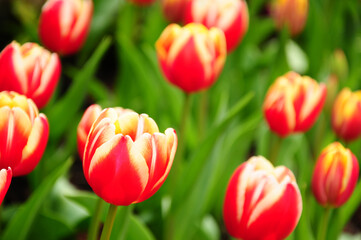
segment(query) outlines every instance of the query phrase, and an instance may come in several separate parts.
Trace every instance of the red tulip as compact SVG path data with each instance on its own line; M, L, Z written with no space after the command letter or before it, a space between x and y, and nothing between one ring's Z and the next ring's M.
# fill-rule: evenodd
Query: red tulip
M78 153L81 159L83 158L84 150L87 138L92 126L92 125L98 117L102 111L102 109L99 105L95 104L94 104L90 106L89 106L84 113L82 118L78 126L77 131L77 139ZM121 107L116 107L118 108L114 108L117 112L119 115L125 113L129 112L133 112L132 110L120 108Z
M163 14L168 21L173 22L179 22L183 21L185 9L187 4L190 0L162 0L161 2L162 6Z
M191 23L182 28L176 24L171 24L165 29L156 43L156 48L159 61L164 74L169 81L183 90L188 93L194 92L209 88L215 82L223 67L226 57L226 46L224 34L221 30L214 28L208 29L200 24Z
M209 28L214 27L220 28L224 32L226 40L227 48L228 53L233 50L238 46L248 29L249 19L247 3L243 0L191 0L187 5L185 12L185 22L188 23L194 22L197 23L201 23Z
M271 130L284 137L292 133L301 132L305 132L313 125L321 111L326 98L326 88L325 84L319 84L314 80L306 76L301 76L294 72L289 72L283 76L279 77L268 90L263 107L264 114Z
M270 162L262 157L253 157L239 166L233 174L227 188L223 212L224 220L227 230L231 236L245 240L280 240L286 238L295 228L301 215L302 209L302 201L300 192L293 174L288 168L281 166L274 168Z
M337 136L347 141L354 140L360 136L361 132L361 91L352 92L347 87L340 92L335 101L333 106L332 113L332 126L334 131L336 132Z
M91 21L93 10L93 2L90 0L49 0L43 5L41 16L40 15L39 32L40 38L44 45L51 50L59 53L63 55L68 55L77 52L82 46L87 36Z
M25 95L33 100L39 108L45 106L51 97L59 80L61 69L61 64L58 55L55 53L51 53L35 43L26 43L21 46L16 42L14 41L6 47L0 54L0 91L8 90L9 91L15 91L21 94Z
M127 0L132 3L140 6L144 6L149 5L155 2L155 0Z
M351 195L356 185L359 174L359 167L357 159L353 153L349 149L345 149L340 143L336 142L326 147L321 153L318 159L313 173L312 182L312 190L317 201L324 207L339 207L347 201Z
M10 185L12 177L12 171L10 167L6 168L8 169L1 169L0 172L0 205L1 205L6 194Z
M165 134L160 133L156 124L153 119L144 114L139 115L134 112L120 112L113 108L109 108L102 111L90 130L84 150L83 169L85 177L95 193L109 203L116 205L127 205L143 201L152 196L161 186L165 180L171 168L177 145L177 137L175 131L170 128L165 131Z
M287 27L291 35L296 35L303 31L307 18L308 10L308 4L309 6L308 0L273 0L271 7L271 14L278 28Z
M0 93L0 169L4 168L11 167L14 176L24 175L30 173L36 166L40 160L47 144L49 130L47 118L44 114L39 114L37 107L32 100L15 92L10 92L4 91Z

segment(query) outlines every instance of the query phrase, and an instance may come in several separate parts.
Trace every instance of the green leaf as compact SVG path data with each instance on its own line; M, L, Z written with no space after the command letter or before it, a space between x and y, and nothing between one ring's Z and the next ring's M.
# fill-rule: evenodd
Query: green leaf
M72 163L72 159L70 157L62 166L57 169L45 179L33 193L29 199L19 209L9 223L4 233L3 240L14 240L12 239L22 240L26 239L26 238L42 204L47 200L47 197L55 183L59 178L67 172L70 167Z
M89 60L87 62L84 67L81 71L77 73L71 86L64 97L58 101L51 109L47 115L49 120L49 124L51 128L50 135L50 139L58 138L64 131L72 121L74 116L80 108L84 100L89 86L89 82L93 80L93 76L103 56L110 45L112 39L108 38L104 38Z
M287 60L289 65L291 69L301 74L304 74L308 69L308 63L307 56L297 43L291 40L289 40L286 45L285 47Z
M129 240L155 240L155 238L145 224L139 220L139 218L133 215L131 215L129 224L126 236L124 239Z
M93 193L86 191L78 191L75 193L65 195L66 198L83 207L87 210L89 214L92 214L94 212L96 205L97 201L99 197L97 196Z

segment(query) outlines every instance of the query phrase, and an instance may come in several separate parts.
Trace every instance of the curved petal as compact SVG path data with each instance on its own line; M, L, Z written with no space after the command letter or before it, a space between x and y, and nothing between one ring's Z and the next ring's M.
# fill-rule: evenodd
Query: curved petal
M6 194L10 185L12 178L12 171L10 167L6 168L8 169L1 169L0 172L0 205L1 205Z

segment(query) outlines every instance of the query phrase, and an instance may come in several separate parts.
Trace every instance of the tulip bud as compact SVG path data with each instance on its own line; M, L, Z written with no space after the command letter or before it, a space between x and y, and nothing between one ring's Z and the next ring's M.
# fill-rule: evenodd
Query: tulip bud
M83 161L83 169L85 177L95 193L109 203L116 205L127 205L143 201L152 196L161 186L165 180L169 172L172 165L177 146L177 137L175 131L170 128L165 131L165 134L160 133L156 124L153 119L144 114L139 115L134 112L120 112L113 108L109 108L102 111L98 118L94 122L87 139L84 152Z
M232 175L226 191L223 213L225 225L230 235L236 238L240 238L244 240L251 240L272 239L276 240L285 239L295 228L300 218L302 210L302 198L294 176L288 168L281 166L274 168L270 162L261 156L253 157L239 166Z
M8 169L1 169L0 172L0 205L1 205L6 194L10 185L12 177L12 171L10 167L6 168Z
M188 93L199 91L210 87L215 81L223 68L226 57L226 44L224 35L222 31L216 28L208 29L200 24L191 23L182 28L176 24L171 24L165 29L156 43L156 48L159 61L164 74L168 80L170 82Z
M294 36L300 33L303 29L305 25L307 17L308 11L308 4L309 6L308 0L273 0L271 7L271 14L275 22L278 29L285 27L287 27L291 35Z
M99 105L95 104L93 104L87 108L82 117L77 129L77 139L78 153L82 161L84 150L87 138L93 124L98 117L102 111L102 109ZM132 110L120 108L120 107L113 108L119 115L125 113L129 112L133 112Z
M162 6L163 14L168 21L173 22L179 22L183 21L184 17L184 14L186 6L190 0L162 0L161 2Z
M353 140L359 137L361 133L361 91L351 92L350 88L344 88L338 95L334 103L332 110L332 125L333 129L337 135L339 137L347 141Z
M130 2L136 5L140 6L144 6L149 5L155 2L155 0L127 0Z
M301 76L294 72L290 72L277 78L268 91L264 101L263 110L266 119L271 130L284 137L292 133L301 132L305 132L313 125L321 111L326 98L326 88L325 84L319 84L314 80L306 76Z
M40 38L44 45L51 50L59 53L63 55L68 55L77 52L82 46L85 41L89 30L93 9L93 2L90 0L49 0L43 5L41 16L40 15L39 32Z
M10 92L4 91L0 93L0 169L4 168L11 167L14 176L24 175L30 173L36 166L40 160L47 144L49 129L47 118L44 114L39 114L37 107L32 100L15 92Z
M348 72L348 64L347 59L344 52L340 49L336 49L338 50L335 50L332 57L331 58L331 73L337 76L340 80L344 80L347 78Z
M187 5L185 12L185 22L188 23L194 22L197 23L201 23L209 28L216 27L220 29L224 32L226 40L227 50L229 52L235 49L241 41L248 29L249 18L248 11L247 3L243 0L191 0Z
M61 64L58 55L55 53L51 53L35 43L25 43L24 45L20 46L17 42L13 41L0 53L0 91L8 90L9 91L15 91L26 96L34 101L39 108L45 106L51 97L59 80L61 69Z
M312 179L312 191L317 201L324 207L339 207L347 201L351 195L357 183L359 172L359 167L357 159L353 153L349 149L345 149L339 142L335 142L326 147L321 153L316 163Z

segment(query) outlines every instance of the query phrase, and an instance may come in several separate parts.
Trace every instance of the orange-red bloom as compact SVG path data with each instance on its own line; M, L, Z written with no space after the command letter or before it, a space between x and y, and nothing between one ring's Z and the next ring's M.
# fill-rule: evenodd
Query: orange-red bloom
M324 83L319 84L314 80L306 76L301 76L294 72L290 72L278 78L268 90L263 107L265 117L271 130L283 137L296 132L305 132L313 125L322 109L326 98L326 87Z
M247 3L243 0L191 0L187 5L185 12L185 22L188 23L194 22L202 24L209 28L214 27L220 28L224 32L226 40L227 47L227 51L229 52L236 48L241 41L248 29L249 19Z
M287 27L291 35L296 35L300 33L303 29L305 25L307 19L308 9L308 4L309 6L308 0L273 0L271 7L271 14L278 28Z
M169 172L172 165L177 146L177 137L175 131L170 128L165 131L165 134L160 133L156 124L153 119L144 114L139 115L135 112L127 111L120 112L113 108L109 108L102 111L94 123L89 133L85 147L83 162L83 169L85 177L95 193L107 202L116 205L127 205L143 201L152 196L161 186L165 180Z
M227 230L231 236L245 240L262 240L266 239L279 240L286 238L295 228L301 215L302 209L302 201L300 192L293 174L288 168L281 166L274 168L270 162L261 156L253 157L239 166L233 174L227 188L223 212L224 220Z
M8 169L1 169L0 172L0 205L1 205L6 194L10 185L12 177L12 171L10 167L6 168Z
M37 107L32 100L15 92L10 92L4 91L0 93L0 169L11 167L14 176L24 175L30 173L36 166L41 158L47 144L49 129L47 118L44 114L39 114Z
M176 24L171 24L165 29L156 43L156 48L159 61L164 74L169 81L180 88L187 93L199 91L210 87L215 81L223 68L226 57L226 44L224 35L222 31L216 28L211 28L209 31L204 25L192 23L182 27Z
M59 79L61 70L61 64L58 55L55 53L51 53L35 43L25 43L24 45L20 46L17 42L13 41L0 53L0 91L8 90L9 91L15 91L21 94L25 95L33 100L39 108L43 107L48 102L54 91Z
M339 207L347 201L351 195L357 183L359 172L359 167L357 159L353 153L349 149L345 149L339 142L335 142L326 147L322 152L318 159L313 173L312 184L312 190L317 201L324 207Z
M39 32L40 38L44 45L51 50L64 55L72 54L78 51L84 43L88 33L91 21L93 10L93 4L92 0L49 0L43 5L41 16L40 15Z
M334 131L336 132L337 136L347 141L353 140L359 137L361 133L361 91L352 92L347 87L340 92L335 101L333 106L332 113L332 126Z
M179 22L183 21L185 9L187 4L190 0L161 0L163 14L168 21L173 22Z

